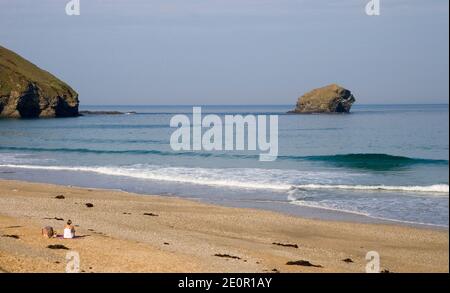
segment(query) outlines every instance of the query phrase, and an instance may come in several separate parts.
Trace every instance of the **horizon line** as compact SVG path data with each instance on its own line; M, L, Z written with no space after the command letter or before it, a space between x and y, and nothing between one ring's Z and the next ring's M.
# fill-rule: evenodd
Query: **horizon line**
M203 104L199 103L197 104L80 104L80 106L294 106L295 108L295 104ZM381 104L373 103L367 103L363 104L352 105L355 106L396 106L417 105L417 106L424 105L444 105L449 106L449 103L379 103Z

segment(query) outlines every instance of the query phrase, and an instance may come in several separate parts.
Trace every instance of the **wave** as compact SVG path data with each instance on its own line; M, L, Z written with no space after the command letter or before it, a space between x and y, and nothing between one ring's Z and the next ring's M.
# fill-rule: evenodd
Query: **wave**
M179 151L147 150L143 149L127 150L110 150L100 149L78 148L53 148L31 147L22 147L0 146L0 150L7 151L43 152L70 153L82 153L105 154L119 154L142 155L176 156L199 157L208 157L221 158L250 159L259 160L259 154L248 154L224 153L200 151Z
M0 164L0 167L41 170L60 171L72 171L91 172L106 175L115 176L119 176L160 181L183 183L235 188L256 189L274 190L285 191L289 190L292 186L288 184L275 184L264 182L257 182L223 179L216 175L208 178L205 176L211 171L207 169L197 169L197 174L192 174L192 170L196 168L159 168L146 170L141 168L107 167L76 167L54 166L22 165L4 164ZM224 178L229 178L229 176L224 176Z
M311 156L307 156L303 158L310 160L331 161L336 162L359 161L371 162L372 161L395 162L409 162L432 163L444 163L448 164L448 160L428 159L417 158L413 158L402 156L398 156L380 153L355 153L351 154L345 154L329 155Z
M373 215L369 212L357 211L349 209L343 208L339 208L331 207L324 205L312 202L307 202L299 200L293 200L289 203L299 206L312 208L333 211L338 212L342 212L355 215L368 217L374 219L384 221L401 223L405 224L420 225L436 227L448 228L448 224L444 224L428 223L420 221L414 221L402 220L390 217L382 216L377 216Z
M368 153L360 153L356 154L343 154L333 155L311 156L303 157L304 160L328 163L340 167L354 168L374 170L388 170L405 167L413 165L421 164L444 165L448 165L448 160L427 159L417 158L413 158L402 156L398 156L386 154Z
M377 170L386 170L398 167L404 167L410 165L421 164L448 165L449 160L430 159L414 158L384 154L364 153L359 154L326 155L312 156L280 155L276 158L282 160L322 162L331 164L342 167L346 167L361 168ZM234 158L239 159L258 159L260 154L224 153L200 151L189 151L177 152L173 151L151 150L135 149L137 150L109 150L99 149L77 148L52 148L30 147L22 147L0 146L0 150L13 151L48 152L90 153L101 154L135 154L139 155L148 154L168 156L183 156L206 157Z
M143 150L139 149L133 150L102 150L98 149L78 148L52 148L30 147L6 147L0 146L0 150L13 151L18 151L41 152L50 152L73 153L83 153L106 154L128 154L143 155L148 154L168 156L186 155L208 157L214 155L211 153L189 152L175 152L155 150Z
M149 139L118 139L120 138L112 139L90 138L64 138L63 141L65 142L85 143L106 144L114 144L118 143L123 144L167 144L170 142L169 141ZM42 139L49 142L61 142L62 140L59 138L49 138L47 139Z
M286 170L266 169L217 169L195 168L173 167L149 166L121 167L77 167L55 166L0 164L0 167L43 170L60 171L68 171L91 172L104 175L115 176L120 176L141 179L160 181L233 188L250 189L257 189L287 192L298 190L345 190L352 191L383 192L400 192L423 193L449 194L449 184L437 184L425 186L399 186L377 185L356 185L334 184L322 184L318 183L297 185L289 183L290 179L286 178ZM310 181L319 179L328 181L335 179L335 175L324 172L301 172L292 170L288 170L289 173L296 172L291 177ZM283 181L276 181L276 177L284 177ZM338 176L344 176L343 173Z
M303 185L296 185L292 187L292 189L307 190L319 190L330 189L337 190L335 189L343 190L366 191L376 191L399 192L407 192L430 193L449 193L449 184L437 184L426 186L398 186L376 185L337 185L315 184L305 184Z
M169 128L171 127L167 124L86 124L82 125L66 125L52 126L52 129L156 129ZM27 128L40 129L48 129L48 126L42 126L36 125L34 126L30 126Z

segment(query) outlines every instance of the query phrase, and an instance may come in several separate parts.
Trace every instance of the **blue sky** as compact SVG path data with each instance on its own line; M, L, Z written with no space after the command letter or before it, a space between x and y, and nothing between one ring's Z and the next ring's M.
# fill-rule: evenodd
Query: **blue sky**
M336 82L353 91L359 103L448 103L449 91L449 30L449 0L381 0L381 16L366 16L364 8L368 0L326 1L302 0L81 0L81 15L69 17L65 13L66 0L0 0L0 44L13 50L67 82L79 92L83 104L294 104L298 96L313 88Z

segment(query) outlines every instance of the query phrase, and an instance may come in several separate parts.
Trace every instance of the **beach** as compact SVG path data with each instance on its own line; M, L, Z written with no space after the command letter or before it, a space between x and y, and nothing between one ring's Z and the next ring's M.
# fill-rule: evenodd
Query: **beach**
M274 211L301 217L312 217L324 220L366 221L381 222L387 221L448 228L449 211L448 124L448 105L355 105L350 115L286 115L292 105L266 106L216 106L202 106L202 114L216 114L224 121L226 115L279 115L279 153L276 161L266 162L259 161L260 152L247 150L179 151L173 150L169 139L176 129L169 126L172 117L179 114L192 115L192 106L85 106L81 109L92 111L113 111L136 114L92 115L62 119L13 120L4 119L0 121L0 177L6 179L105 189L118 189L133 193L167 195L199 200L206 203L241 208L254 208Z
M367 251L376 251L380 256L380 270L392 272L448 272L448 229L427 229L387 224L369 224L306 219L269 211L218 206L174 197L151 195L141 195L115 190L93 189L10 180L0 180L0 272L66 272L66 253L70 250L80 254L80 272L292 272L365 272ZM74 239L46 239L41 236L41 227L52 226L60 235L67 219L73 220L79 237ZM50 249L46 246L62 244L69 249ZM287 263L301 260L303 265L287 265ZM57 195L63 195L64 199L56 199ZM94 205L88 208L87 203Z

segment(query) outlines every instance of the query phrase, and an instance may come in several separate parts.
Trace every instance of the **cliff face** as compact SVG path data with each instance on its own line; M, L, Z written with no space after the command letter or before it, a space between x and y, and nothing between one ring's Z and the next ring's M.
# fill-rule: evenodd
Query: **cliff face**
M296 107L292 113L346 113L350 112L351 106L356 101L352 93L348 90L336 84L332 84L321 88L315 89L305 94L299 98Z
M65 117L78 116L78 94L69 86L48 72L43 70L11 51L1 46L0 47L0 117L23 118L54 117Z

